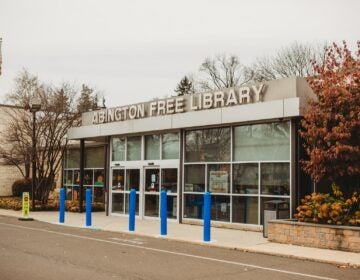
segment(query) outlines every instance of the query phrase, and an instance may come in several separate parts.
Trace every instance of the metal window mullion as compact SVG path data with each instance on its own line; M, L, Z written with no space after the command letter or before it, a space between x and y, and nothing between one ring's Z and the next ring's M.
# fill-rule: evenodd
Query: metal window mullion
M261 225L261 164L262 163L258 162L258 225Z
M292 121L290 121L290 126L289 131L290 129L290 135L289 139L290 143L289 142L290 147L289 152L289 157L290 161L289 166L289 191L290 199L289 203L290 213L290 220L292 217L292 204L293 199L292 194L292 189L294 186L292 181L293 173L293 159L296 160L294 159L296 158L292 158L292 146L294 134L292 130ZM295 144L295 140L294 138L294 142Z
M162 154L162 136L164 135L160 134L159 135L159 142L160 140L159 147L159 152L160 154L159 158L161 161L163 157Z

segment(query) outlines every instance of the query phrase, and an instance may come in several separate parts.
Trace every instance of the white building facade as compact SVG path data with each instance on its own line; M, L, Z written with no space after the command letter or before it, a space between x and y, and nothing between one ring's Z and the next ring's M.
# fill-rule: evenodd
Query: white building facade
M71 139L85 141L100 141L106 144L105 171L105 182L107 207L109 215L128 215L130 189L136 189L137 199L136 213L139 218L157 219L159 217L160 191L166 191L168 195L168 203L167 208L168 218L178 222L197 223L201 221L203 213L203 193L209 191L212 198L211 214L213 222L234 227L250 227L259 228L263 222L263 207L265 202L274 199L288 201L290 218L301 196L309 191L309 182L300 169L299 162L303 155L298 132L302 109L306 106L306 99L312 96L312 92L305 79L289 78L219 91L155 100L148 102L84 113L82 117L82 126L70 129L67 136Z

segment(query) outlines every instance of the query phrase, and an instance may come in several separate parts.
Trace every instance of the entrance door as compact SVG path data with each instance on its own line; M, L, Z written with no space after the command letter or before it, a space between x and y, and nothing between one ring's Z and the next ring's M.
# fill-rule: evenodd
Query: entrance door
M111 212L113 213L124 214L128 213L129 209L129 194L131 189L136 189L136 216L139 212L140 174L140 169L134 169L128 168L130 169L120 168L113 168L112 171L112 183Z
M146 167L144 171L144 217L159 217L160 193L164 189L168 195L167 210L167 214L168 218L177 219L178 193L178 168L162 168Z

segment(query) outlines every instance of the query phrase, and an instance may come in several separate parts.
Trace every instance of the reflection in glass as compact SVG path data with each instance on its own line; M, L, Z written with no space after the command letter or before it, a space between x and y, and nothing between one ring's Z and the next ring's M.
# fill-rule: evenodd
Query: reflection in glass
M211 219L217 221L222 221L229 222L230 220L230 196L226 195L211 195Z
M257 224L258 224L258 197L251 197L233 196L232 199L233 206L232 207L232 211L233 215L232 220L235 223Z
M184 194L184 218L202 219L203 217L203 204L204 198L203 194Z
M279 123L259 124L235 127L234 132L234 161L250 161L267 160L289 160L290 146L290 122L277 122Z
M178 159L179 157L179 134L177 133L170 133L166 134L163 134L162 137L162 159Z
M66 170L65 173L64 182L65 180L64 184L67 185L72 185L73 183L73 171L71 170Z
M104 147L91 147L85 149L85 168L103 168L104 166Z
M171 168L173 169L162 169L161 171L162 175L161 180L162 184L161 186L161 190L164 190L168 192L169 193L177 193L177 169L175 168Z
M185 162L198 162L207 161L211 162L218 161L230 161L230 128L229 127L225 128L218 128L208 129L189 131L186 132L185 147Z
M213 193L229 193L230 191L230 164L209 164L208 167L208 190Z
M141 160L141 137L139 136L137 137L128 137L127 140L127 160L131 161L134 160Z
M257 194L258 192L258 164L256 163L247 163L245 164L234 164L233 167L233 193L250 194Z
M112 213L123 213L124 209L124 196L121 192L121 194L114 194L113 192L112 197Z
M68 168L79 168L80 166L80 150L78 149L67 149L66 152L66 162L65 167Z
M148 160L153 160L160 159L160 136L158 135L146 135L145 138L145 159Z
M201 164L202 165L185 165L185 169L184 192L204 192L205 190L205 165Z
M84 170L84 185L93 185L93 170Z
M125 138L115 137L113 137L112 140L112 160L115 161L124 161L125 159Z
M112 189L115 190L124 190L124 170L122 169L113 169L112 184Z
M290 195L290 173L289 169L290 163L261 163L261 193L268 195Z
M159 195L157 194L149 194L145 195L145 216L156 217L160 216L159 215Z
M170 218L175 218L176 220L177 214L177 196L168 195L167 198L167 217Z
M140 181L140 170L138 169L127 169L126 172L126 190L129 191L132 189L134 189L137 191L139 191Z

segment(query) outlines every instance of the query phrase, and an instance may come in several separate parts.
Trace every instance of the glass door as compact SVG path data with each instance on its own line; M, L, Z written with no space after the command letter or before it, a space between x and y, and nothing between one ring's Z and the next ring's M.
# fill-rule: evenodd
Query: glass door
M167 191L167 217L170 218L176 219L177 217L178 194L178 169L176 168L165 168L161 169L161 191L163 190Z
M129 209L129 194L131 189L136 189L136 215L140 214L139 213L139 201L140 179L140 169L112 168L112 185L111 208L111 213L120 214L124 214L128 213Z
M177 219L178 199L178 168L162 168L146 167L144 171L145 180L144 189L144 217L159 217L160 197L160 192L164 190L167 192L167 214L168 218Z
M159 199L160 177L160 169L158 168L145 168L145 173L144 178L145 176L144 193L144 216L149 217L159 217Z

